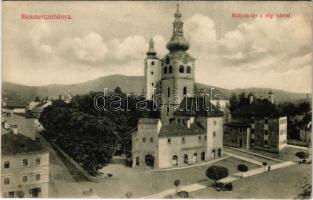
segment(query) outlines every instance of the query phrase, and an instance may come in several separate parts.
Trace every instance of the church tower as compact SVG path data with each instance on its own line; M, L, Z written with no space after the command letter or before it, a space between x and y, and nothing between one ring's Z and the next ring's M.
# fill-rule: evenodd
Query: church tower
M163 124L167 124L171 123L174 119L173 114L184 97L194 95L195 85L195 59L191 55L186 52L189 48L189 44L186 40L183 34L183 23L181 19L182 15L179 9L179 5L177 5L177 9L174 15L173 29L173 33L171 38L165 47L170 51L161 61L161 80L162 94L165 100L162 104L161 119Z
M160 62L156 52L154 48L154 42L152 38L151 38L149 42L149 48L146 54L147 55L144 61L145 63L145 88L145 95L147 100L152 100L154 96L155 90L157 84L160 80L161 79L160 74Z

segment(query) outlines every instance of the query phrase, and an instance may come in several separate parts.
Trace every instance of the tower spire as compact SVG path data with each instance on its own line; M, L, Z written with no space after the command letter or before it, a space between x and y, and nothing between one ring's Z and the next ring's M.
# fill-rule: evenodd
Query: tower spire
M186 40L183 35L183 23L181 19L182 15L180 12L179 8L179 4L177 4L176 13L175 11L174 18L175 18L173 24L173 34L170 41L167 44L167 49L171 50L170 51L170 52L177 51L185 51L189 49L189 44Z
M151 35L149 42L149 48L146 54L148 56L156 56L157 53L156 52L154 46L154 42L152 36L152 32Z

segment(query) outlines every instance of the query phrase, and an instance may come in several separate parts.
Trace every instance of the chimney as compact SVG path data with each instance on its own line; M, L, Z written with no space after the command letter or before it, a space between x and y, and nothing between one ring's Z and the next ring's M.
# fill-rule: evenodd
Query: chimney
M189 129L191 124L191 120L189 118L186 123L187 128Z

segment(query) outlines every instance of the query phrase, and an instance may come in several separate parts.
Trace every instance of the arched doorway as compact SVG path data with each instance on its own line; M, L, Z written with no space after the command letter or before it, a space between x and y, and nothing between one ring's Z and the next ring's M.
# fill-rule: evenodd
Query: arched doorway
M178 164L178 156L176 155L174 155L172 159L172 164L173 166L177 166Z
M205 152L202 152L201 155L201 161L205 161Z
M185 153L184 157L183 161L184 159L184 164L188 164L188 155L186 154Z
M212 150L211 157L214 158L215 158L215 150Z
M193 158L193 163L197 163L197 153L194 153Z
M145 156L145 164L150 167L154 167L154 157L150 154L149 154Z

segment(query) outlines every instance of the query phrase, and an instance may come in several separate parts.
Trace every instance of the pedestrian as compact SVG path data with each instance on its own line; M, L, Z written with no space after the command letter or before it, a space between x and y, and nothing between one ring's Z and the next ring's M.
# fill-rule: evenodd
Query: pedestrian
M268 169L269 172L271 168L271 167L269 164Z

